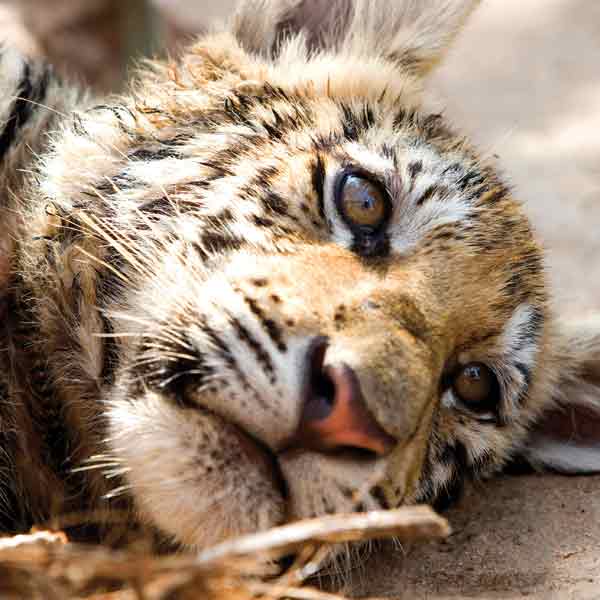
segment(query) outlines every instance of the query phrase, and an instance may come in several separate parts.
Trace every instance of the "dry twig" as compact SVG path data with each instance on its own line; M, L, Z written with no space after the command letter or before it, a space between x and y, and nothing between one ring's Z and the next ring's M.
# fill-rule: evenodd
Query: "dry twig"
M298 522L225 542L195 555L159 556L130 549L114 550L101 546L91 546L69 543L64 533L44 531L0 539L0 598L24 598L65 599L92 598L96 600L148 600L202 598L218 600L246 600L250 598L296 598L300 600L331 600L340 597L297 585L318 568L332 544L370 540L376 538L393 537L405 542L438 539L449 534L449 528L445 520L426 507L407 507L394 510L330 516ZM299 558L295 564L294 575L265 581L265 561L279 558L290 553L297 553Z

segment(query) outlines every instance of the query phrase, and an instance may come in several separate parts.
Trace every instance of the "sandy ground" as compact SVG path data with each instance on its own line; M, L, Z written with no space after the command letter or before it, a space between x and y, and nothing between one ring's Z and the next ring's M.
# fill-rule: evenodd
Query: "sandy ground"
M567 478L556 476L534 476L525 478L502 478L467 493L459 505L446 514L454 528L447 542L400 550L390 547L372 556L363 569L353 574L352 582L345 587L347 594L398 598L403 599L458 600L469 598L558 600L571 598L597 600L600 596L600 504L598 497L600 482L597 478Z
M449 60L433 81L436 95L451 120L484 148L498 155L503 168L509 174L547 248L550 274L555 293L557 311L576 313L600 309L600 2L585 0L488 0L467 28ZM438 600L483 599L600 599L600 477L538 476L504 477L469 492L458 508L447 513L456 533L447 542L403 551L389 549L372 557L363 570L355 573L345 592L359 595Z

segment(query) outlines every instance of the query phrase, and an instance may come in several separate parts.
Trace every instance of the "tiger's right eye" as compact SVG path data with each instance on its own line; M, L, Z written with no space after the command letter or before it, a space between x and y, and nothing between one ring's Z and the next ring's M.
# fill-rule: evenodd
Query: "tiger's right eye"
M499 386L496 376L490 368L481 363L469 363L463 367L455 374L452 385L455 394L468 409L476 413L488 412L492 412L496 410L499 399Z

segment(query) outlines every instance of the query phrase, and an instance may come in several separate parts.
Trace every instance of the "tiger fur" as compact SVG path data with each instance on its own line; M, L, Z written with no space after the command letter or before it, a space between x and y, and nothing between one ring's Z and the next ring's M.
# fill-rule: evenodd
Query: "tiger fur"
M5 49L1 57L2 88L0 283L3 310L0 375L0 528L17 532L67 513L120 508L179 544L195 548L302 517L450 499L465 479L490 476L514 457L566 472L593 472L600 466L600 319L568 324L551 312L541 249L517 200L490 158L482 156L437 114L427 114L421 103L422 85L478 2L474 1L247 0L227 27L202 37L176 62L150 62L134 79L127 95L100 103L57 81L47 67L26 62ZM298 442L310 386L311 400L335 402L341 386L353 386L383 445L338 431L332 447ZM376 227L357 226L340 205L350 184L367 194L358 214L381 202L384 218ZM457 395L456 377L469 366L487 372L491 391L477 404L467 404Z

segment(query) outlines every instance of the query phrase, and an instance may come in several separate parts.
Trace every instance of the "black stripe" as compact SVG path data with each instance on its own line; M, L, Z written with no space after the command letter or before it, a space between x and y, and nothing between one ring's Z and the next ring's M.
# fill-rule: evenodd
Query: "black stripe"
M343 112L344 118L342 123L343 129L343 134L345 138L349 141L357 141L359 136L358 130L354 115L349 106L343 103L341 106Z
M226 115L230 118L233 123L242 125L248 128L254 132L259 133L257 120L250 114L250 110L254 105L252 97L237 92L233 97L226 98L224 102L224 110ZM216 123L222 120L222 114L216 113L213 117Z
M277 348L280 352L287 352L287 346L283 338L282 331L278 324L273 320L268 318L263 321L263 324L268 334L271 339L275 344Z
M438 512L443 512L451 507L459 501L464 492L464 481L462 477L455 475L444 487L443 489L439 491L432 504L434 509Z
M423 169L423 165L422 161L418 160L413 162L409 163L407 170L411 181L410 183L410 187L411 191L414 187L414 184L416 179Z
M260 215L253 215L252 220L252 221L256 226L269 228L275 226L275 221L269 218L258 216Z
M105 384L110 385L115 382L115 373L119 363L119 356L116 338L108 337L103 340L103 349L102 366L100 376L100 378ZM103 324L103 332L106 334L112 334L114 331L111 321L100 311L100 318Z
M202 320L199 325L202 332L208 339L215 348L220 356L229 368L241 375L237 362L235 358L226 344L214 329L204 320Z
M245 244L243 239L232 234L219 233L207 231L201 235L200 241L202 245L203 255L207 254L212 255L218 253L226 253L241 249Z
M239 193L243 196L250 195L256 192L258 187L258 193L262 194L264 190L268 188L275 177L281 173L277 166L271 165L265 165L267 166L258 167L255 175L251 178L246 186L242 188Z
M453 225L444 224L432 230L428 235L428 243L439 241L445 241L450 240L459 241L464 241L466 238L464 234L460 230L456 231L453 227Z
M370 491L371 495L378 501L382 509L390 509L395 507L390 506L384 491L380 485L375 485Z
M135 121L137 120L132 110L126 106L120 105L99 104L89 109L89 112L100 111L109 111L115 116L118 126L123 133L129 134L131 131L130 127L125 123L122 112L127 113L131 119ZM81 134L86 135L87 133L82 126L82 130ZM81 121L79 123L81 126Z
M162 196L144 202L138 207L139 211L148 215L163 216L172 216L177 213L180 206L172 201L166 196Z
M101 182L95 185L96 191L102 196L106 196L114 194L117 191L124 191L136 188L143 188L147 187L145 183L125 171L110 177L110 180Z
M274 383L274 367L271 358L268 353L263 347L242 323L239 319L229 314L230 321L236 333L239 337L254 353L258 361L263 367L265 372L271 376L271 382Z
M393 125L395 130L401 129L407 126L411 127L415 125L416 113L413 109L408 111L404 109L400 109L396 114L394 118Z
M258 168L256 174L243 186L237 191L239 198L248 199L254 201L259 199L265 211L274 214L286 215L287 205L283 199L270 190L272 179L276 177L280 171L275 165L268 165Z
M278 325L271 319L266 316L264 312L254 299L244 295L244 300L252 312L260 322L263 328L277 347L280 352L284 352L288 349L283 339L282 332Z
M503 288L511 299L517 296L518 293L522 291L523 285L523 276L521 271L517 270L517 271L510 273L508 279L504 285Z
M323 159L320 153L317 153L317 157L312 166L312 184L317 196L318 210L320 216L325 222L324 195L324 185L326 173L325 172L325 167Z
M217 231L221 230L230 223L235 220L234 216L232 212L229 208L225 208L215 215L205 215L201 216L203 224L206 228L210 230Z
M275 215L292 217L287 213L288 206L284 199L278 194L272 191L267 191L261 200L261 204L266 212Z
M293 119L289 119L282 116L275 108L271 108L271 113L275 122L272 124L265 120L261 122L270 139L281 141L289 129L295 128Z
M432 198L435 194L444 189L445 188L441 188L435 184L428 187L418 200L416 201L416 205L419 206L423 205L426 201Z
M153 149L149 148L141 148L128 155L128 159L136 161L154 161L169 158L175 158L179 156L179 152L176 146L162 145L161 146Z
M0 136L0 161L14 142L19 131L27 122L35 111L39 109L38 104L42 104L45 97L50 78L50 69L46 67L36 81L32 79L30 64L26 63L23 71L23 75L17 89L16 94L18 96L15 101L10 115Z
M214 152L210 157L211 166L221 165L226 168L229 175L233 172L233 168L241 159L249 154L253 151L259 150L267 141L264 135L258 134L241 136L232 136L231 145ZM217 171L205 179L209 183L219 179L225 175Z
M362 134L374 125L375 119L373 111L369 106L365 105L362 108L358 113L354 112L347 104L343 103L340 106L343 113L343 120L342 124L344 137L349 141L357 141Z
M449 442L446 443L438 458L439 462L452 469L452 473L451 477L437 494L434 500L433 505L437 511L441 511L445 510L455 503L462 495L464 488L464 476L471 473L466 447L459 441L455 441L454 446Z
M204 318L200 323L200 328L218 352L218 355L223 359L226 364L236 375L244 390L253 392L256 400L260 403L263 408L267 409L268 405L264 401L262 397L257 393L245 375L231 351L223 340L213 328L209 326ZM274 381L274 377L271 379Z
M389 237L385 231L374 232L376 233L357 231L353 233L353 241L351 250L363 258L368 259L386 257L390 252L390 242Z
M458 186L459 190L463 192L469 188L480 186L485 180L482 174L475 170L471 170L473 171L469 171L463 175L456 181L456 185Z

